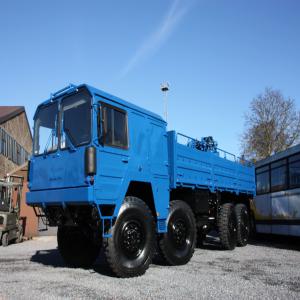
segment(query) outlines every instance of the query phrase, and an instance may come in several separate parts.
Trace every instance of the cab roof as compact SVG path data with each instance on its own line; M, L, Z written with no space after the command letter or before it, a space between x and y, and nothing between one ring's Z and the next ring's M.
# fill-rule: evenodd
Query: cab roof
M93 95L99 96L105 99L107 99L113 102L120 104L125 107L139 112L141 113L149 116L156 119L161 122L166 123L162 117L157 114L126 101L118 97L108 93L104 91L91 86L87 84L83 84L77 85L70 84L70 85L50 95L50 98L40 104L39 107L45 105L46 105L55 100L72 93L81 88L85 88Z

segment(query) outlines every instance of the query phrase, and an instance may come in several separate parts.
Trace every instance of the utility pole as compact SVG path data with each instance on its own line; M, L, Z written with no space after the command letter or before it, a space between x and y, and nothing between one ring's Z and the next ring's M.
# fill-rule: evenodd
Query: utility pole
M167 82L165 82L161 84L161 91L163 92L164 98L164 116L166 123L168 120L168 106L167 99L169 88L169 83Z

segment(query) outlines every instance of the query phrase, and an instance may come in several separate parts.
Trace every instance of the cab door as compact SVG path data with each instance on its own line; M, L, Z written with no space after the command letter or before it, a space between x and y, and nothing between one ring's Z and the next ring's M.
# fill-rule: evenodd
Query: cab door
M101 100L98 113L99 115L99 132L100 130L99 142L100 146L98 147L97 160L98 169L97 176L97 183L95 189L97 200L105 201L109 202L117 200L122 191L123 183L127 173L130 163L129 148L128 125L128 112L120 105L114 105L107 103L107 99L105 103Z

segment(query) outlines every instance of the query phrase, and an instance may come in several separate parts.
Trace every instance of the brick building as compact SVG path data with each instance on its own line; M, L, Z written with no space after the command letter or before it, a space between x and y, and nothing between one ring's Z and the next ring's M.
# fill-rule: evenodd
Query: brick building
M32 136L25 110L23 106L0 106L0 167L0 178L5 177L7 173L9 173L18 167L22 165L27 161L32 149Z
M20 211L20 218L22 219L24 227L24 235L28 237L37 235L38 231L38 220L35 215L32 208L27 206L25 202L25 195L28 190L27 185L27 177L28 159L32 149L32 135L24 107L22 106L0 106L0 178L4 178L8 175L15 175L23 177L24 181Z

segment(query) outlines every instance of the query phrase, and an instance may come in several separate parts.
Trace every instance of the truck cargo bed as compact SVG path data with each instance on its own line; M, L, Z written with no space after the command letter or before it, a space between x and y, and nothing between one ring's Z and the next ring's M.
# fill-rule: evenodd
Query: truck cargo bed
M215 152L199 150L190 146L190 142L196 140L187 136L177 133L174 131L168 131L168 138L169 163L170 183L170 187L173 188L180 187L203 188L208 189L213 192L218 191L226 191L238 193L255 194L254 167L242 161L226 151L219 149ZM178 141L184 139L184 144Z

